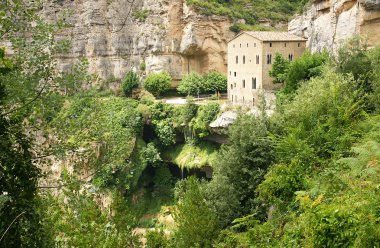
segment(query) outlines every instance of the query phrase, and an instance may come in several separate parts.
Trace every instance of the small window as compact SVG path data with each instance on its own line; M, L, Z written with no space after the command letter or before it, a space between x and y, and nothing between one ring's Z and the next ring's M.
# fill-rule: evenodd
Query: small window
M235 48L235 44L234 43L233 48Z
M234 96L232 94L231 99L233 103L234 100Z
M242 80L242 83L244 89L245 87L245 80Z
M234 71L234 77L238 76L237 75L236 71L235 73Z
M238 64L238 56L236 56L236 64Z
M246 60L245 56L243 56L243 64L245 64Z
M270 47L272 47L272 43L269 43Z
M255 98L252 98L252 106L256 105L255 104Z
M260 60L260 56L258 55L256 55L256 64L259 64Z
M242 44L240 44L240 49L242 46Z
M256 89L257 87L257 79L256 78L252 78L252 89Z
M236 88L236 83L234 83L234 88Z
M254 47L256 47L256 43L254 43Z
M249 45L247 42L247 47L248 49Z
M271 54L267 54L267 64L271 64L272 62L272 55Z
M293 54L290 54L288 55L289 61L293 61Z
M287 43L284 43L284 47L287 47Z
M233 84L230 85L231 91L233 88Z
M298 47L300 47L300 43L298 43Z
M230 70L229 74L232 75L232 72Z

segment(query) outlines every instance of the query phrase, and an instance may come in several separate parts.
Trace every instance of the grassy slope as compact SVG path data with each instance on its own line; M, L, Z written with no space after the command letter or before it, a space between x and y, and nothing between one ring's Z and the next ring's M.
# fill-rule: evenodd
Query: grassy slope
M187 0L187 3L199 9L202 13L207 15L214 14L222 16L228 16L234 19L244 19L248 25L239 25L239 28L254 30L252 29L266 29L259 25L259 20L270 20L274 23L283 21L287 21L297 12L301 11L308 0L280 0L276 1L268 0L229 0L231 1L223 0Z

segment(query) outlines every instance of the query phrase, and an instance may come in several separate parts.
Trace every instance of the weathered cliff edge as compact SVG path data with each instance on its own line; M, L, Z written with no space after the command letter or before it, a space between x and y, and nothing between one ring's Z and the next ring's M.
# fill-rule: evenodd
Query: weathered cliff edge
M308 47L313 52L320 51L325 48L332 52L336 52L339 47L346 39L356 35L367 37L369 46L373 46L380 43L380 0L314 0L310 7L301 15L298 16L289 23L288 30L292 33L308 39Z
M79 58L86 57L89 61L90 72L98 74L101 78L107 78L112 76L120 78L129 70L134 69L138 70L141 64L146 64L146 72L165 70L177 79L190 71L196 71L200 73L212 70L217 70L221 72L226 72L226 56L228 40L234 36L229 29L231 22L227 17L205 16L197 13L186 5L186 0L134 0L116 0L112 1L106 0L55 0L44 6L42 13L49 20L53 21L65 11L71 13L67 19L70 26L61 32L60 36L64 38L71 38L72 48L69 54L59 57L59 66L62 71L68 68ZM138 12L146 14L140 21L133 17Z

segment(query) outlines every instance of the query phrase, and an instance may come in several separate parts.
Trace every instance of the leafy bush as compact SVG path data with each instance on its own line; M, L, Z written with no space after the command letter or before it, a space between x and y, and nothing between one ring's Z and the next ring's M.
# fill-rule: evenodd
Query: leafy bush
M156 165L157 163L162 161L161 156L159 150L155 147L154 143L148 143L146 147L143 152L144 156L146 162L152 165Z
M215 215L206 205L204 192L200 184L197 179L191 177L179 184L176 191L179 198L177 209L179 210L175 214L175 220L177 224L177 229L174 234L174 241L177 247L183 248L192 247L211 247L212 243L212 240L216 238L219 231L217 220Z
M223 74L213 71L203 76L202 76L194 72L183 78L180 84L177 89L181 94L196 96L199 94L222 91L223 92L227 90L227 78Z
M171 85L172 79L170 75L166 72L163 72L159 73L150 73L144 81L144 88L149 92L155 96L159 96L163 93L169 90Z
M273 70L269 71L269 75L273 78L273 83L284 83L286 80L287 74L287 70L289 66L289 61L284 58L280 53L276 53L272 69Z
M202 76L198 74L193 72L183 78L180 84L177 89L180 93L188 95L193 95L195 96L204 92L205 91L205 87L204 83L203 78Z
M139 79L138 75L134 72L133 71L129 71L125 76L122 81L121 85L124 96L129 96L133 93L132 92L133 89L138 87L139 83Z
M256 210L257 205L255 201L256 192L256 187L261 183L267 170L274 160L274 150L272 146L272 141L268 138L269 134L267 125L265 121L252 116L242 116L232 125L229 131L229 136L230 144L223 147L218 156L218 163L215 168L213 181L209 185L210 189L207 192L207 198L210 206L213 206L214 210L217 214L220 222L224 226L230 224L236 217L247 215ZM230 200L226 202L224 197L228 196Z
M329 59L329 55L327 52L317 53L313 53L313 54L307 51L302 54L302 56L298 58L291 62L286 70L286 75L281 76L281 79L285 79L285 86L284 91L288 93L294 92L295 90L299 88L301 82L318 76L322 74L323 66Z
M219 72L213 71L205 75L204 78L205 87L207 92L226 92L227 90L227 77Z
M164 231L161 228L160 230L150 231L147 232L146 237L147 241L146 242L146 247L149 248L164 248L168 247L169 242L165 235Z
M159 120L161 121L157 121L154 123L155 127L155 131L161 144L164 146L169 146L175 144L176 138L176 134L175 129L172 122L169 120Z
M215 103L210 103L208 104L200 107L197 114L195 118L191 120L190 126L197 135L201 138L202 138L206 137L209 133L208 128L210 123L215 120L220 110L220 108L219 104Z

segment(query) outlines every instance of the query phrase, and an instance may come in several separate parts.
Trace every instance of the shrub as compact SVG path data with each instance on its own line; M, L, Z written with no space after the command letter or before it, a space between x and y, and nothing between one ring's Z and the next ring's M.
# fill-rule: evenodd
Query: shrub
M286 80L286 73L289 66L289 61L284 58L281 54L277 53L276 53L272 69L273 70L269 71L269 75L273 78L273 83L284 83Z
M201 94L205 93L223 91L227 91L227 78L223 74L213 71L203 76L202 76L194 72L183 78L178 88L177 87L178 92L183 94L196 96L197 94Z
M180 93L188 95L196 95L205 91L204 85L204 81L202 76L198 74L193 72L183 78L180 84L177 89Z
M313 54L308 51L306 51L303 55L292 62L289 66L286 71L285 80L286 80L285 91L289 93L293 92L299 88L301 82L321 75L322 73L323 65L328 61L329 57L328 52L316 53Z
M158 96L165 92L169 90L171 85L172 79L170 75L166 72L162 72L160 73L152 73L148 75L144 82L144 88L155 96Z
M161 121L156 121L154 122L155 126L155 131L158 137L161 144L165 146L169 146L175 144L176 139L176 135L174 127L171 121L165 120L159 120Z
M133 13L133 17L140 22L144 22L149 15L150 11L147 9L140 9L142 10L138 10Z
M174 236L176 247L211 247L212 240L217 237L219 230L215 214L207 207L205 200L205 194L201 184L197 179L192 177L184 181L182 181L176 193L179 197L178 210L175 215L175 220L177 224L177 229Z
M123 79L121 86L122 86L122 89L124 96L129 96L131 95L134 88L138 87L139 83L139 79L138 75L134 72L133 71L129 71L125 76Z
M211 103L204 106L201 106L198 112L196 117L191 121L190 125L200 138L202 138L206 137L209 133L208 128L210 123L215 120L220 109L219 104L215 103Z
M220 73L215 71L212 71L210 72L204 76L204 81L205 87L207 92L220 92L218 91L226 92L227 90L227 77L224 75Z

